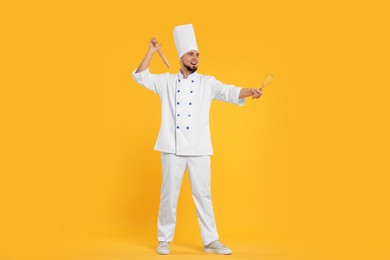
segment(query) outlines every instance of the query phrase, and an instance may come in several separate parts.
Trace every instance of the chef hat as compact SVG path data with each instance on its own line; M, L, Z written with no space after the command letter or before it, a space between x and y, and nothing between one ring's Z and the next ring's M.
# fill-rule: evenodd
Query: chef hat
M179 58L180 59L183 55L189 51L194 50L198 51L194 29L192 24L188 24L184 25L180 25L175 27L173 32L176 48L178 52Z

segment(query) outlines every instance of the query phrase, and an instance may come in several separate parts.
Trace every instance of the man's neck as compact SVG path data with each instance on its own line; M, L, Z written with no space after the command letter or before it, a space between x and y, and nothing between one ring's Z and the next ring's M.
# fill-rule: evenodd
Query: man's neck
M193 73L194 72L192 72L188 70L186 70L180 69L180 71L185 79L186 77L187 79L188 75L189 75Z

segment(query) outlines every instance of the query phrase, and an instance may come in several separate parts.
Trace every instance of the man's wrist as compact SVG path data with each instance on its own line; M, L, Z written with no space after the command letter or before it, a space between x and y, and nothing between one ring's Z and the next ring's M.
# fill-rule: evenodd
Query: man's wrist
M151 56L153 56L153 54L158 50L149 49L147 54Z
M247 89L246 97L249 97L253 95L253 91L252 88L247 88Z

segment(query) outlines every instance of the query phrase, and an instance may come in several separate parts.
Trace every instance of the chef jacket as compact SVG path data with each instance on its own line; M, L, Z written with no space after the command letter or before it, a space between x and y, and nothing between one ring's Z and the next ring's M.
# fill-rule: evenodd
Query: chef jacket
M160 96L161 106L161 124L154 150L188 156L213 155L213 149L210 135L209 120L209 113L211 103L214 99L235 104L241 106L245 104L245 98L239 98L241 87L224 84L219 81L213 76L202 75L196 72L191 73L186 79L180 71L176 74L172 74L168 72L163 74L151 74L148 68L137 74L135 69L132 74L135 81Z

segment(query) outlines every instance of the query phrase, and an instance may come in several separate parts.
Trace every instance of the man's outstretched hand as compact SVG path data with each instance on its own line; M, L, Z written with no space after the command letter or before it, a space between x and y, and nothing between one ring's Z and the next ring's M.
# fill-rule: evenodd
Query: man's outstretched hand
M239 98L244 98L252 96L252 99L257 98L258 98L262 95L262 91L261 89L253 88L242 88L240 92Z
M251 88L252 94L252 99L256 99L261 97L262 93L262 89L261 88L259 89L255 88Z

